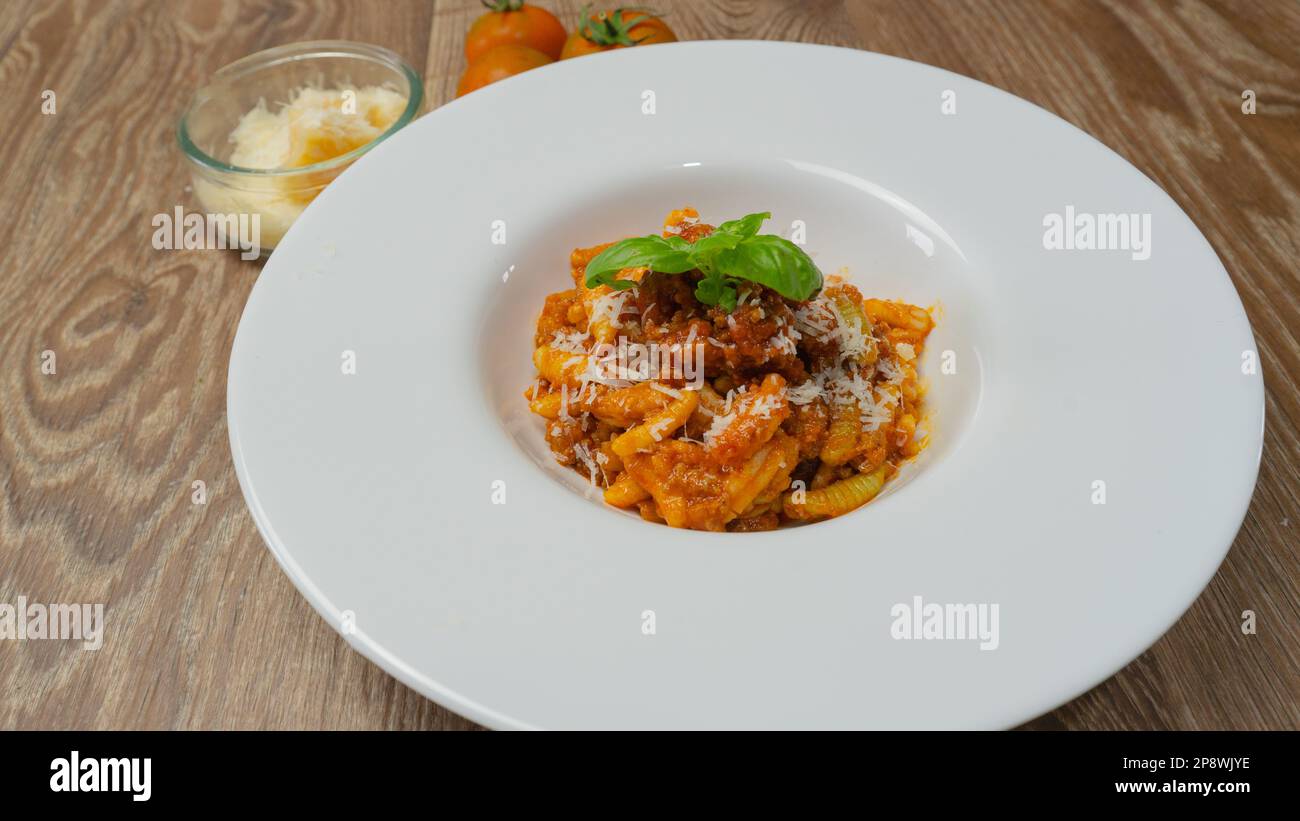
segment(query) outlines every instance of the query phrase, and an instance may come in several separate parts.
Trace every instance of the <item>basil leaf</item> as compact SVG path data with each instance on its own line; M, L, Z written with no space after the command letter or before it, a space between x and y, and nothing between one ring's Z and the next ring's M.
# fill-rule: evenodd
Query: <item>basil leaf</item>
M756 235L764 222L771 217L770 212L760 212L747 215L739 219L726 221L715 227L715 235L719 233L735 235L743 239Z
M622 269L642 267L666 274L677 274L697 269L704 275L695 288L695 296L702 304L722 306L727 311L734 310L737 300L737 286L747 281L771 288L785 297L798 301L807 300L823 286L822 275L808 255L794 243L775 235L756 234L771 212L760 212L722 223L708 236L691 243L679 236L653 235L622 240L607 248L588 263L585 276L586 287L605 285L620 290L636 287L636 282L616 278Z
M714 261L720 253L733 249L742 241L742 237L735 234L717 232L696 241L690 248L691 257L696 267L707 274L714 270Z
M735 310L737 302L737 292L735 288L731 286L725 286L720 296L718 303L723 309L729 313Z
M735 310L738 296L736 287L730 281L722 287L718 303L723 309L729 313Z
M695 294L697 300L706 305L720 305L728 312L734 310L737 299L737 292L733 284L720 274L706 276L697 283Z
M588 262L585 273L585 284L589 288L604 284L621 290L632 287L637 283L615 278L624 268L643 267L669 274L682 273L695 267L692 261L688 243L678 238L676 243L656 234L644 237L630 238L615 243ZM624 285L615 284L621 282L629 283Z
M777 235L757 235L743 240L733 248L719 253L713 261L717 271L728 276L750 281L769 287L786 297L798 301L804 301L816 293L822 286L822 275L809 256L797 245Z
M718 250L727 250L733 248L745 239L735 234L717 232L697 240L690 248L691 253L697 257L704 255L710 255Z

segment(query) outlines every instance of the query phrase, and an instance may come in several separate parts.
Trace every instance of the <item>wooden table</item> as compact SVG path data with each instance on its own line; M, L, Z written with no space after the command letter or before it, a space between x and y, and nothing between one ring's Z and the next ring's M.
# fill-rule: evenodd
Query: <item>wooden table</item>
M386 45L423 69L431 106L450 100L463 63L461 43L477 1L190 0L186 2L5 0L0 16L0 186L5 204L0 239L0 601L107 602L107 638L96 653L67 642L0 642L0 728L469 728L475 726L401 685L355 652L308 607L263 546L240 493L231 463L225 416L226 369L236 324L260 268L229 253L153 250L150 219L181 204L194 208L172 129L188 97L217 68L246 54L299 39L344 38ZM1267 390L1268 423L1259 483L1243 529L1210 587L1171 631L1125 670L1029 728L1300 728L1300 384L1300 302L1296 264L1300 248L1300 4L1283 0L1220 2L828 2L655 0L683 39L744 38L798 40L863 48L934 64L991 83L1055 112L1113 148L1167 190L1209 238L1230 273L1255 329ZM540 0L573 27L578 0ZM1244 610L1256 612L1257 634L1239 629ZM195 480L206 482L207 504L191 503ZM42 114L42 91L55 91L55 114ZM55 351L56 373L42 373L42 351ZM1245 88L1256 93L1256 114L1241 111Z

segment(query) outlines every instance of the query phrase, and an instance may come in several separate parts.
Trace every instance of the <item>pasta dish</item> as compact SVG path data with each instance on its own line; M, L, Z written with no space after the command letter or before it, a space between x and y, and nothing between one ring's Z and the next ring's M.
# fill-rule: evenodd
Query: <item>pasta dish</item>
M647 520L675 527L714 531L755 531L842 515L869 502L926 441L918 361L933 322L929 311L906 303L867 298L840 277L824 277L800 247L778 236L757 233L768 214L754 214L711 227L690 208L670 212L661 233L572 251L570 262L574 287L548 295L537 323L533 359L539 378L524 392L532 411L545 419L545 438L557 462L580 473L613 507L634 510Z

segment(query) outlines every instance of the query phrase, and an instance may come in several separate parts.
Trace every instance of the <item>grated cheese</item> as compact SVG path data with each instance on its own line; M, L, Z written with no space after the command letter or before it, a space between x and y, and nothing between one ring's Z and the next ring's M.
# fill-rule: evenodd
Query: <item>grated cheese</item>
M822 342L829 342L831 338L834 316L826 307L827 301L824 296L820 295L795 311L795 325L800 331L813 337Z
M794 356L798 354L797 341L803 337L798 331L793 328L784 328L770 339L771 346L778 352Z
M703 433L703 443L706 449L713 447L717 437L721 435L731 424L737 418L737 414L733 413L715 416L712 424L708 430Z
M882 425L892 421L894 412L894 406L900 402L900 396L887 390L882 390L878 399L873 398L863 401L860 406L862 411L860 418L864 425L866 430L870 432L877 430Z
M551 346L557 349L569 352L586 354L590 346L586 343L591 337L589 332L575 330L568 332L557 329L554 333Z
M665 419L653 424L648 427L651 436L656 442L661 441L665 433L665 429L673 423L673 419Z
M606 322L611 327L616 329L624 327L619 317L627 310L626 302L635 293L636 288L621 290L613 290L599 297L593 302L588 323L588 331L599 322Z
M784 404L785 400L784 389L776 394L768 394L759 396L754 400L749 409L750 413L757 417L766 419L771 417L771 412Z
M788 389L787 398L791 404L800 405L806 405L825 395L825 390L814 377L806 381L795 387Z
M840 355L842 359L855 359L868 350L868 337L862 330L846 319L834 300L828 300L826 306L835 319L834 337L838 344Z
M575 455L578 459L589 471L589 483L596 486L596 475L599 469L586 443L580 442L574 444L573 449Z
M877 362L876 369L877 373L884 377L886 383L893 385L901 384L905 377L905 373L904 369L891 359L883 357Z
M407 97L384 87L326 89L303 87L291 93L289 102L272 111L263 100L244 114L228 137L232 147L229 164L254 169L295 169L342 155L375 140L398 119L407 105ZM195 178L195 193L209 212L228 214L251 213L260 215L260 242L263 248L274 248L321 187L304 184L300 177L293 175L272 178L268 188L244 189L222 184L200 175ZM344 91L356 95L347 101L356 104L345 107Z

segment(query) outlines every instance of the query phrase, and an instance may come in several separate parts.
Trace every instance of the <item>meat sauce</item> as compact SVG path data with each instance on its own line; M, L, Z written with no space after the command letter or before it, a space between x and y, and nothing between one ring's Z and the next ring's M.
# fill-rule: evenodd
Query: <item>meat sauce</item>
M734 311L700 303L694 294L700 271L672 274L626 268L618 276L638 283L626 291L584 286L586 267L608 244L573 251L570 261L574 287L547 296L536 327L534 360L540 376L525 394L532 410L547 419L545 437L557 461L604 490L605 501L655 522L701 530L748 532L841 515L872 499L903 463L924 447L922 388L915 369L933 322L928 311L905 303L864 298L856 288L831 277L811 300L797 303L766 287L742 282ZM622 369L614 379L594 364L613 347L630 345L692 357L690 368L662 371L643 379ZM668 215L663 232L693 242L713 231L692 209L681 209Z

